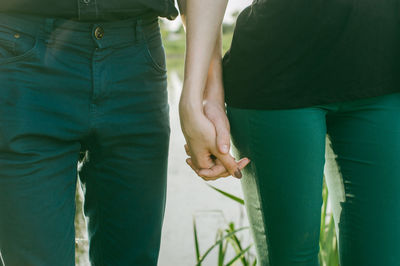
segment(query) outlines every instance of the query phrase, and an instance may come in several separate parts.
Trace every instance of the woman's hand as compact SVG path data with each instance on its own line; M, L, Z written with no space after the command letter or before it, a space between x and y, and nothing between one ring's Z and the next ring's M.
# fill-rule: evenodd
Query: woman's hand
M186 153L186 154L190 157L186 159L187 164L201 177L206 181L215 180L219 178L226 177L230 176L230 174L223 165L221 161L219 159L215 159L214 163L216 164L212 167L208 169L200 169L195 166L194 165L191 158L191 154L189 148L187 144L184 145L184 146ZM244 168L250 161L249 159L245 158L242 159L236 162L240 170Z
M215 128L216 132L216 141L217 147L220 152L225 154L230 151L230 126L225 110L225 103L218 101L209 99L204 101L203 106L203 110L206 117L211 121ZM209 89L206 89L206 95L209 91Z

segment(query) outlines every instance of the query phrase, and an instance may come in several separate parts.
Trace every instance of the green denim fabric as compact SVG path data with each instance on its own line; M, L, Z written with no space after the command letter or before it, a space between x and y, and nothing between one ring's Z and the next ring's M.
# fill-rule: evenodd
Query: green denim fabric
M159 250L161 230L165 204L167 164L170 132L165 57L157 18L135 18L111 22L97 23L19 15L0 14L0 253L6 266L52 266L74 265L74 236L75 190L78 173L82 182L85 196L84 212L87 219L90 243L89 252L92 265L156 265ZM95 33L101 27L102 36ZM77 168L79 159L82 164Z
M297 265L311 266L318 265L320 222L324 165L328 187L332 199L339 236L340 262L342 266L353 266L357 265L370 266L391 266L400 265L400 241L400 194L398 190L400 186L400 92L381 96L298 109L268 110L241 109L228 107L227 112L230 123L234 153L237 158L248 157L252 161L243 171L242 187L245 195L245 200L260 265L286 266ZM326 147L335 155L325 157ZM327 138L330 144L326 146Z

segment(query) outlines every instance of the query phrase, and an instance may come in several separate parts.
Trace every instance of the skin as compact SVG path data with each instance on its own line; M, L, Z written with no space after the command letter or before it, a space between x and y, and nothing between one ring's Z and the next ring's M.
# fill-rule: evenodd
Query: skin
M179 105L180 120L183 134L186 140L185 151L189 157L186 161L191 168L201 177L205 180L213 180L231 175L237 178L242 178L241 170L251 161L247 158L243 158L237 162L229 153L230 147L230 133L229 122L226 116L225 109L221 61L222 55L221 26L227 3L227 0L178 0L179 7L183 22L186 27L186 48L185 71L182 94Z

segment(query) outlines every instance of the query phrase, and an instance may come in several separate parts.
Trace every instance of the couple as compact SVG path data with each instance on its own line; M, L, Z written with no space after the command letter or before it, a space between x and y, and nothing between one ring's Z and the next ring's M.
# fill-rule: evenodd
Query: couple
M178 0L180 12L186 26L187 42L184 86L179 107L182 129L186 139L187 163L206 181L231 175L241 179L251 226L260 265L286 266L297 265L318 265L321 199L325 159L325 140L328 135L334 154L338 180L329 180L331 194L343 189L343 196L334 207L339 237L340 261L342 266L399 266L400 208L400 166L398 158L400 153L400 37L398 0L392 1L313 1L257 0L239 15L230 50L221 58L221 23L228 0ZM0 256L0 266L26 266L74 265L74 242L75 186L78 173L85 193L84 212L87 219L90 242L90 258L92 265L156 265L159 247L166 192L167 159L170 135L165 56L158 25L158 16L174 19L178 13L172 0L81 0L77 1L15 0L0 2ZM231 140L235 157L229 154Z

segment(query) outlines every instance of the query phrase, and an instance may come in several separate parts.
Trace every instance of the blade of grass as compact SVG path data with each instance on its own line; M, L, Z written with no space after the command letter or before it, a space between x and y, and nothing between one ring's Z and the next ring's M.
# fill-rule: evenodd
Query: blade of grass
M218 266L223 266L224 261L226 253L227 242L221 241L219 245L218 262ZM222 240L223 236L223 231L219 231L219 240Z
M225 266L229 266L231 265L245 255L245 253L249 251L252 245L253 244L249 245L246 249L242 250L242 252L241 252L225 265Z
M325 181L324 181L323 185L323 189L322 193L323 203L321 215L321 219L320 236L320 241L325 239L325 226L326 222L325 219L327 211L327 207L328 195L327 187Z
M327 232L326 250L327 256L327 265L330 266L334 266L339 264L335 264L338 259L337 246L336 241L335 230L335 226L333 216L331 216Z
M208 186L225 196L241 204L242 205L244 205L244 200L240 198L229 193L219 189L211 185L207 184Z
M193 216L193 228L194 234L195 248L197 264L199 266L201 266L200 257L200 251L198 239L197 228L195 219Z
M228 240L230 242L236 253L237 254L241 253L243 251L240 240L239 239L236 235L237 234L233 234ZM234 224L232 221L229 225L229 229L227 229L227 231L228 233L233 231L234 229ZM241 258L243 266L248 266L248 264L247 260L245 256L244 256Z

